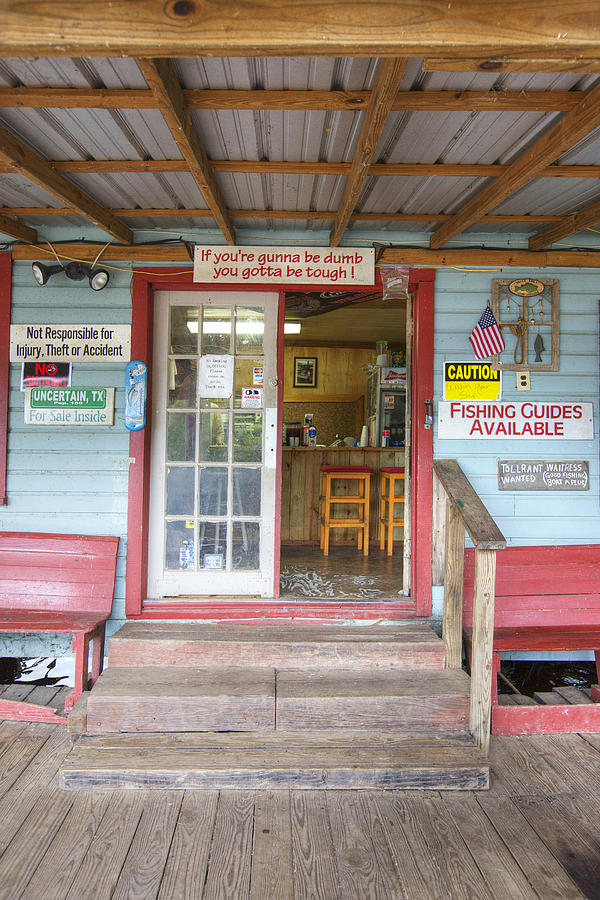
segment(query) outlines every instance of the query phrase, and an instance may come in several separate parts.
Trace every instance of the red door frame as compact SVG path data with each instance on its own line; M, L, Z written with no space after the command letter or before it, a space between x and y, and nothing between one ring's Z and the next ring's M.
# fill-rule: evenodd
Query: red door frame
M12 257L10 251L0 252L0 505L7 505L6 487L9 397L9 387L10 365L9 359L11 307L12 273Z
M413 295L414 337L413 359L412 498L411 612L420 616L431 615L432 490L432 430L424 429L424 400L433 396L433 339L434 269L411 269L409 289ZM154 618L213 617L226 618L287 617L293 615L287 603L285 610L277 600L202 601L192 606L188 603L144 607L147 579L149 512L151 412L151 376L148 380L147 423L144 430L130 433L127 538L126 598L125 609L127 618ZM193 283L191 270L158 268L133 271L131 358L145 361L151 369L153 349L154 290L231 291L256 291L261 286L209 285ZM384 610L366 609L364 604L354 609L352 604L318 604L319 612L334 618L342 614L345 618L371 617L376 611L379 616ZM278 376L280 385L278 403L281 412L283 392L283 340L278 339ZM286 289L298 291L304 286L280 285L277 289L281 298ZM294 614L299 608L308 613L313 604L299 602L294 607ZM280 338L283 331L284 304L280 302L279 320ZM408 605L405 601L398 604L398 617L406 616ZM280 506L281 479L277 478L277 510ZM279 543L280 514L276 519L276 547ZM279 440L277 466L281 472L281 444ZM276 552L276 579L279 572L279 557ZM303 288L315 291L315 285ZM386 612L390 613L390 604L386 604Z

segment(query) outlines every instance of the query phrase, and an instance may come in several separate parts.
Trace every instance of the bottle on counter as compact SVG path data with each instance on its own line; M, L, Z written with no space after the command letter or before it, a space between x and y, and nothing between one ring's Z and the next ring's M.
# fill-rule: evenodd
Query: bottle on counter
M308 446L316 446L317 438L317 431L315 426L311 425L308 429Z
M302 431L302 446L310 446L309 432L310 428L313 424L314 417L314 413L305 413L304 418L304 423Z

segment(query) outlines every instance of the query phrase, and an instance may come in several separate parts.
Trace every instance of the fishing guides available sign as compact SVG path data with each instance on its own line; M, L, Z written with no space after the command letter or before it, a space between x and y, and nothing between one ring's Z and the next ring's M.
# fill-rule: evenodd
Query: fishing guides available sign
M441 401L438 406L438 437L449 439L541 439L590 440L594 438L593 417L593 405L589 402L495 402L467 402Z

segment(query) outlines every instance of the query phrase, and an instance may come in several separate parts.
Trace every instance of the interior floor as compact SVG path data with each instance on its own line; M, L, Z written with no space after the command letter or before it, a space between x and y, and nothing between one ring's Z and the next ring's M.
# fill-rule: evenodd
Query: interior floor
M364 556L355 546L343 545L332 545L327 558L317 545L281 545L281 558L280 599L286 601L310 600L387 601L406 600L400 592L402 588L403 556L402 544L395 546L391 557L377 547L370 547L368 556Z

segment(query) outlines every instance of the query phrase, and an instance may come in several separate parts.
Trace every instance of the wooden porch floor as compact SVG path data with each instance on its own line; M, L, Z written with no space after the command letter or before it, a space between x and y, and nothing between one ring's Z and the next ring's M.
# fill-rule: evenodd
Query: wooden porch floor
M0 722L0 898L21 898L165 898L283 900L291 897L330 900L357 898L500 898L596 898L600 896L600 834L597 826L600 803L600 735L494 737L492 741L493 784L489 792L329 791L122 792L94 793L63 791L57 787L57 771L71 744L65 726ZM61 708L65 689L0 685L0 694L7 699L24 699Z

